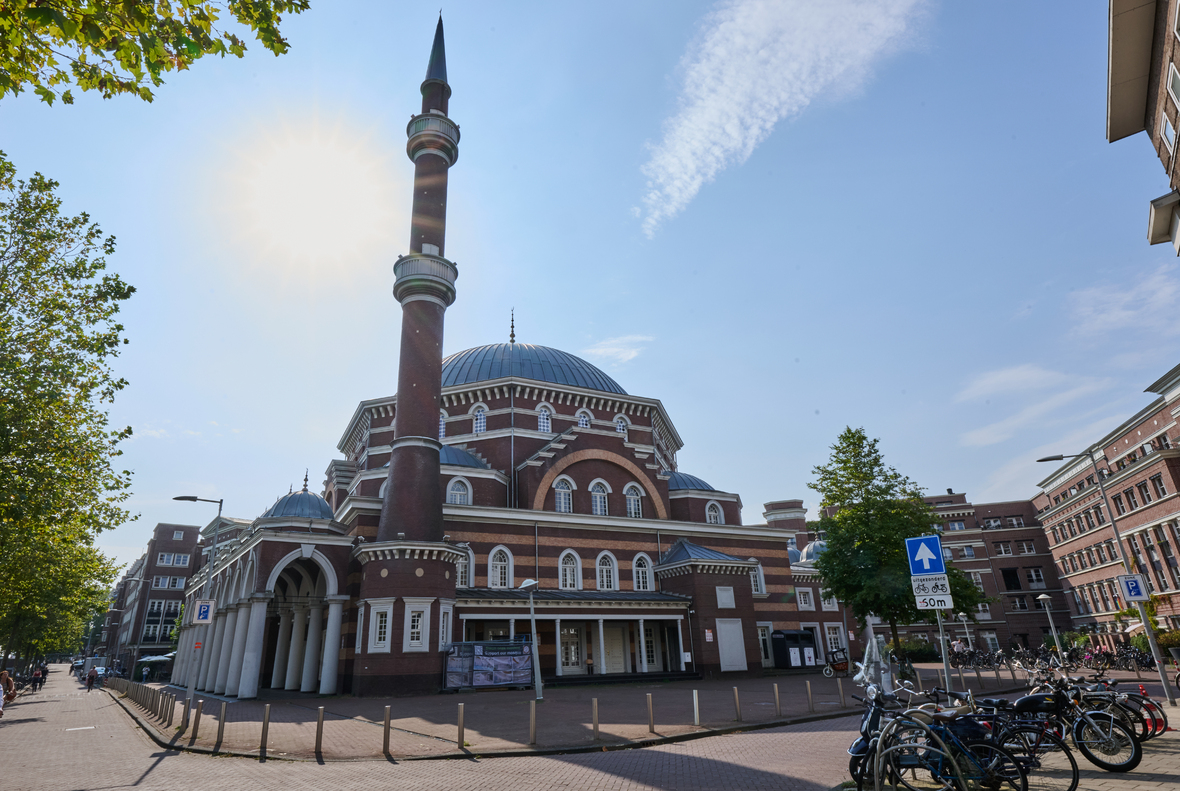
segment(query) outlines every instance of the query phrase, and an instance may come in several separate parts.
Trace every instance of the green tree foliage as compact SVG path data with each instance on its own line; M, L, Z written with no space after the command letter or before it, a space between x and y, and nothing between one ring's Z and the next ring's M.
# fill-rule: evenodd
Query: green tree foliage
M911 586L904 539L931 534L935 518L932 508L922 499L922 491L912 481L885 464L876 439L868 439L863 429L846 428L837 439L827 464L814 467L815 481L808 485L822 496L820 527L827 545L816 561L825 596L834 596L852 609L863 628L866 615L875 615L889 624L894 645L899 644L897 625L933 620L933 613L917 609ZM973 617L977 604L987 601L968 576L948 565L948 577L956 607Z
M55 182L37 174L27 181L17 179L14 166L0 153L0 637L7 649L25 647L47 650L79 638L92 614L101 607L116 569L93 545L96 534L131 518L122 505L129 495L130 472L112 466L120 454L118 443L131 434L131 428L111 429L105 407L126 384L109 367L124 342L122 326L114 321L121 303L135 291L116 275L105 273L105 257L114 251L114 241L85 215L63 216Z
M47 0L8 0L0 5L0 98L19 93L28 85L48 104L59 98L68 105L74 98L67 86L74 84L83 90L97 90L105 99L128 93L151 102L153 95L148 85L160 86L163 72L184 70L206 54L243 56L247 46L234 32L217 29L218 22L226 15L252 30L263 46L277 56L286 53L290 47L278 30L283 14L297 14L309 8L309 0Z

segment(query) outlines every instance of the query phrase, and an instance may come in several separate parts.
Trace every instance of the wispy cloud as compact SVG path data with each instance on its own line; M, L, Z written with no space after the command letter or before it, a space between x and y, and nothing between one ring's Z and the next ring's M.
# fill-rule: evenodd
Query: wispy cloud
M1122 330L1134 330L1171 335L1180 334L1180 324L1175 320L1174 311L1180 292L1180 278L1175 265L1165 265L1147 274L1143 279L1127 288L1121 288L1112 284L1092 286L1073 292L1070 296L1072 314L1076 321L1076 333L1083 335L1103 335Z
M1029 364L983 373L974 379L956 395L955 401L959 403L1005 397L1016 397L1020 404L1015 412L1004 418L963 434L960 441L967 446L988 446L1007 440L1023 429L1045 420L1067 405L1110 386L1110 379L1072 375Z
M1064 435L1040 446L1021 450L1018 455L999 467L989 475L983 489L974 496L977 501L988 501L1026 498L1034 494L1036 483L1052 473L1058 465L1036 463L1037 458L1058 453L1070 453L1087 446L1126 417L1120 414L1111 414L1070 429Z
M1068 380L1068 376L1059 372L1051 371L1033 364L1024 364L981 374L968 383L955 397L955 402L962 402L989 398L996 396L1025 392L1059 386Z
M583 354L593 357L599 360L616 363L624 363L633 359L642 352L646 344L654 340L652 336L628 335L603 340L586 349L582 350Z
M663 140L652 149L651 158L642 170L649 182L643 201L643 229L650 238L660 224L684 209L701 188L726 167L744 162L780 121L798 115L824 93L839 95L858 90L871 73L874 63L904 42L913 25L921 0L724 0L701 22L702 33L682 60L684 79L679 112L666 123Z

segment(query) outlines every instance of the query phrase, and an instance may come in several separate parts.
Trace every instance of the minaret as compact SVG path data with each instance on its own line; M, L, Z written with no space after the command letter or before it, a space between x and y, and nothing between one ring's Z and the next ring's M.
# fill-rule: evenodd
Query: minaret
M441 367L445 309L454 302L457 268L444 257L448 170L458 157L459 128L447 115L451 89L447 82L443 26L440 14L422 90L421 114L412 116L407 128L407 153L415 167L409 255L399 257L395 267L394 296L403 307L396 412L396 429L377 540L442 541L443 535L438 429L441 389Z

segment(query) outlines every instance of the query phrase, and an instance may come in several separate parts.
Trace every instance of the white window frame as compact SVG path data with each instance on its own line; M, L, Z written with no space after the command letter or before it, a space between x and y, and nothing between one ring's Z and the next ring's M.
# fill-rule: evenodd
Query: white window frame
M446 421L448 416L446 412L440 409L438 432L438 438L440 442L444 440L446 436Z
M188 567L191 559L191 556L187 554L178 554L173 555L173 567Z
M578 489L573 480L568 475L560 475L554 480L553 487L555 494L555 512L560 513L573 513L573 500L572 493ZM563 510L561 500L563 493L568 493L568 510ZM559 489L559 483L563 482L569 485L569 490Z
M369 632L368 645L366 653L391 653L392 614L396 597L386 599L368 600L370 613L369 618ZM385 631L384 640L378 640L378 628L382 620L384 614Z
M429 652L431 632L430 628L432 603L435 601L435 597L401 597L404 604L404 620L402 649L403 653ZM414 613L421 613L420 624L420 640L415 644L411 644L411 626L412 618Z
M582 561L579 554L575 551L571 549L566 549L559 555L558 573L559 590L583 590L582 571ZM563 572L564 565L566 558L573 558L573 583L572 587L566 585Z
M654 590L654 565L650 557L645 553L639 553L634 556L632 563L632 585L634 590L639 591L647 591L649 592ZM638 564L642 561L646 563L646 587L641 587L637 584L638 580Z
M1180 85L1180 71L1178 71L1174 63L1169 63L1169 69L1166 89L1173 102L1176 107L1180 108L1180 98L1173 90L1173 85Z
M807 588L795 587L797 610L816 611L814 593L813 588ZM806 603L804 600L806 596Z
M593 414L588 409L582 408L576 414L577 424L579 428L591 428L594 418Z
M186 577L180 577L174 576L170 578L169 589L176 590L184 590Z
M465 555L466 573L466 580L463 582L460 573L460 564L465 561L456 561L456 587L466 588L473 587L473 578L475 566L473 551L469 548L461 548Z
M599 478L592 481L588 488L591 495L591 514L597 516L609 516L609 500L608 495L613 493L609 484L603 479ZM596 488L602 488L601 492L595 491Z
M835 596L831 596L829 597L820 599L821 607L822 611L833 612L839 612L839 602Z
M486 432L486 421L488 410L486 405L481 402L473 405L468 412L472 419L471 433L477 434Z
M161 552L162 553L158 553L157 566L172 566L173 562L174 554Z
M636 483L629 483L624 488L624 494L626 505L626 514L628 518L643 518L643 513L642 498L644 495L644 489Z
M464 477L460 476L456 476L447 484L446 501L448 505L473 505L473 488L470 482ZM464 498L465 502L456 502L452 500L452 487L460 483L465 489Z
M538 419L537 430L544 433L553 433L552 426L552 420L554 413L553 407L543 403L538 405L536 410Z
M975 559L975 552L973 546L963 546L959 548L963 559Z
M751 569L749 573L752 586L752 592L754 596L763 596L768 595L766 587L764 571L762 564L752 557L748 559L759 563L756 567Z
M363 644L364 612L366 603L365 599L358 602L357 611L357 619L355 641L355 646L354 650L359 655L362 651Z
M952 520L947 522L947 531L961 531L965 530L965 522L958 520ZM958 528L953 526L958 525Z
M613 421L616 433L627 435L631 426L630 420L624 414L620 414L615 416Z
M619 583L619 565L617 560L613 553L604 550L596 557L595 564L595 573L596 589L606 591L616 591L620 590ZM609 587L603 585L603 576L602 571L604 567L601 565L603 560L609 561L609 565L611 576Z
M455 601L450 599L439 599L440 604L438 645L440 651L446 651L451 646L454 627L454 613Z
M514 559L510 550L505 545L498 545L489 552L487 557L488 579L488 587L495 589L512 589L514 586ZM503 551L507 557L507 579L506 584L499 584L499 581L493 579L493 559L499 551Z
M714 500L711 500L706 503L706 523L710 524L725 525L725 520L724 509L718 501ZM712 521L710 518L710 509L716 508L717 521Z
M173 540L180 541L184 540L184 534L183 530L177 530L173 532Z

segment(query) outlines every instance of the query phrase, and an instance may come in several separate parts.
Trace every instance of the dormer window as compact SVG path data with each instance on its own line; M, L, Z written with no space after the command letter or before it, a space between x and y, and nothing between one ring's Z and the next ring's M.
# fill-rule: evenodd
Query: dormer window
M709 524L713 524L718 525L723 524L723 517L721 507L716 503L711 503L707 506L706 513L706 522Z
M447 500L448 504L457 505L468 505L470 501L470 491L467 483L461 480L453 480L448 488Z
M572 487L568 481L563 479L557 481L554 486L555 492L555 510L560 513L572 513Z
M548 408L542 406L538 413L538 430L547 433L551 433L551 414Z
M486 410L481 407L474 412L473 433L484 433L486 430Z

